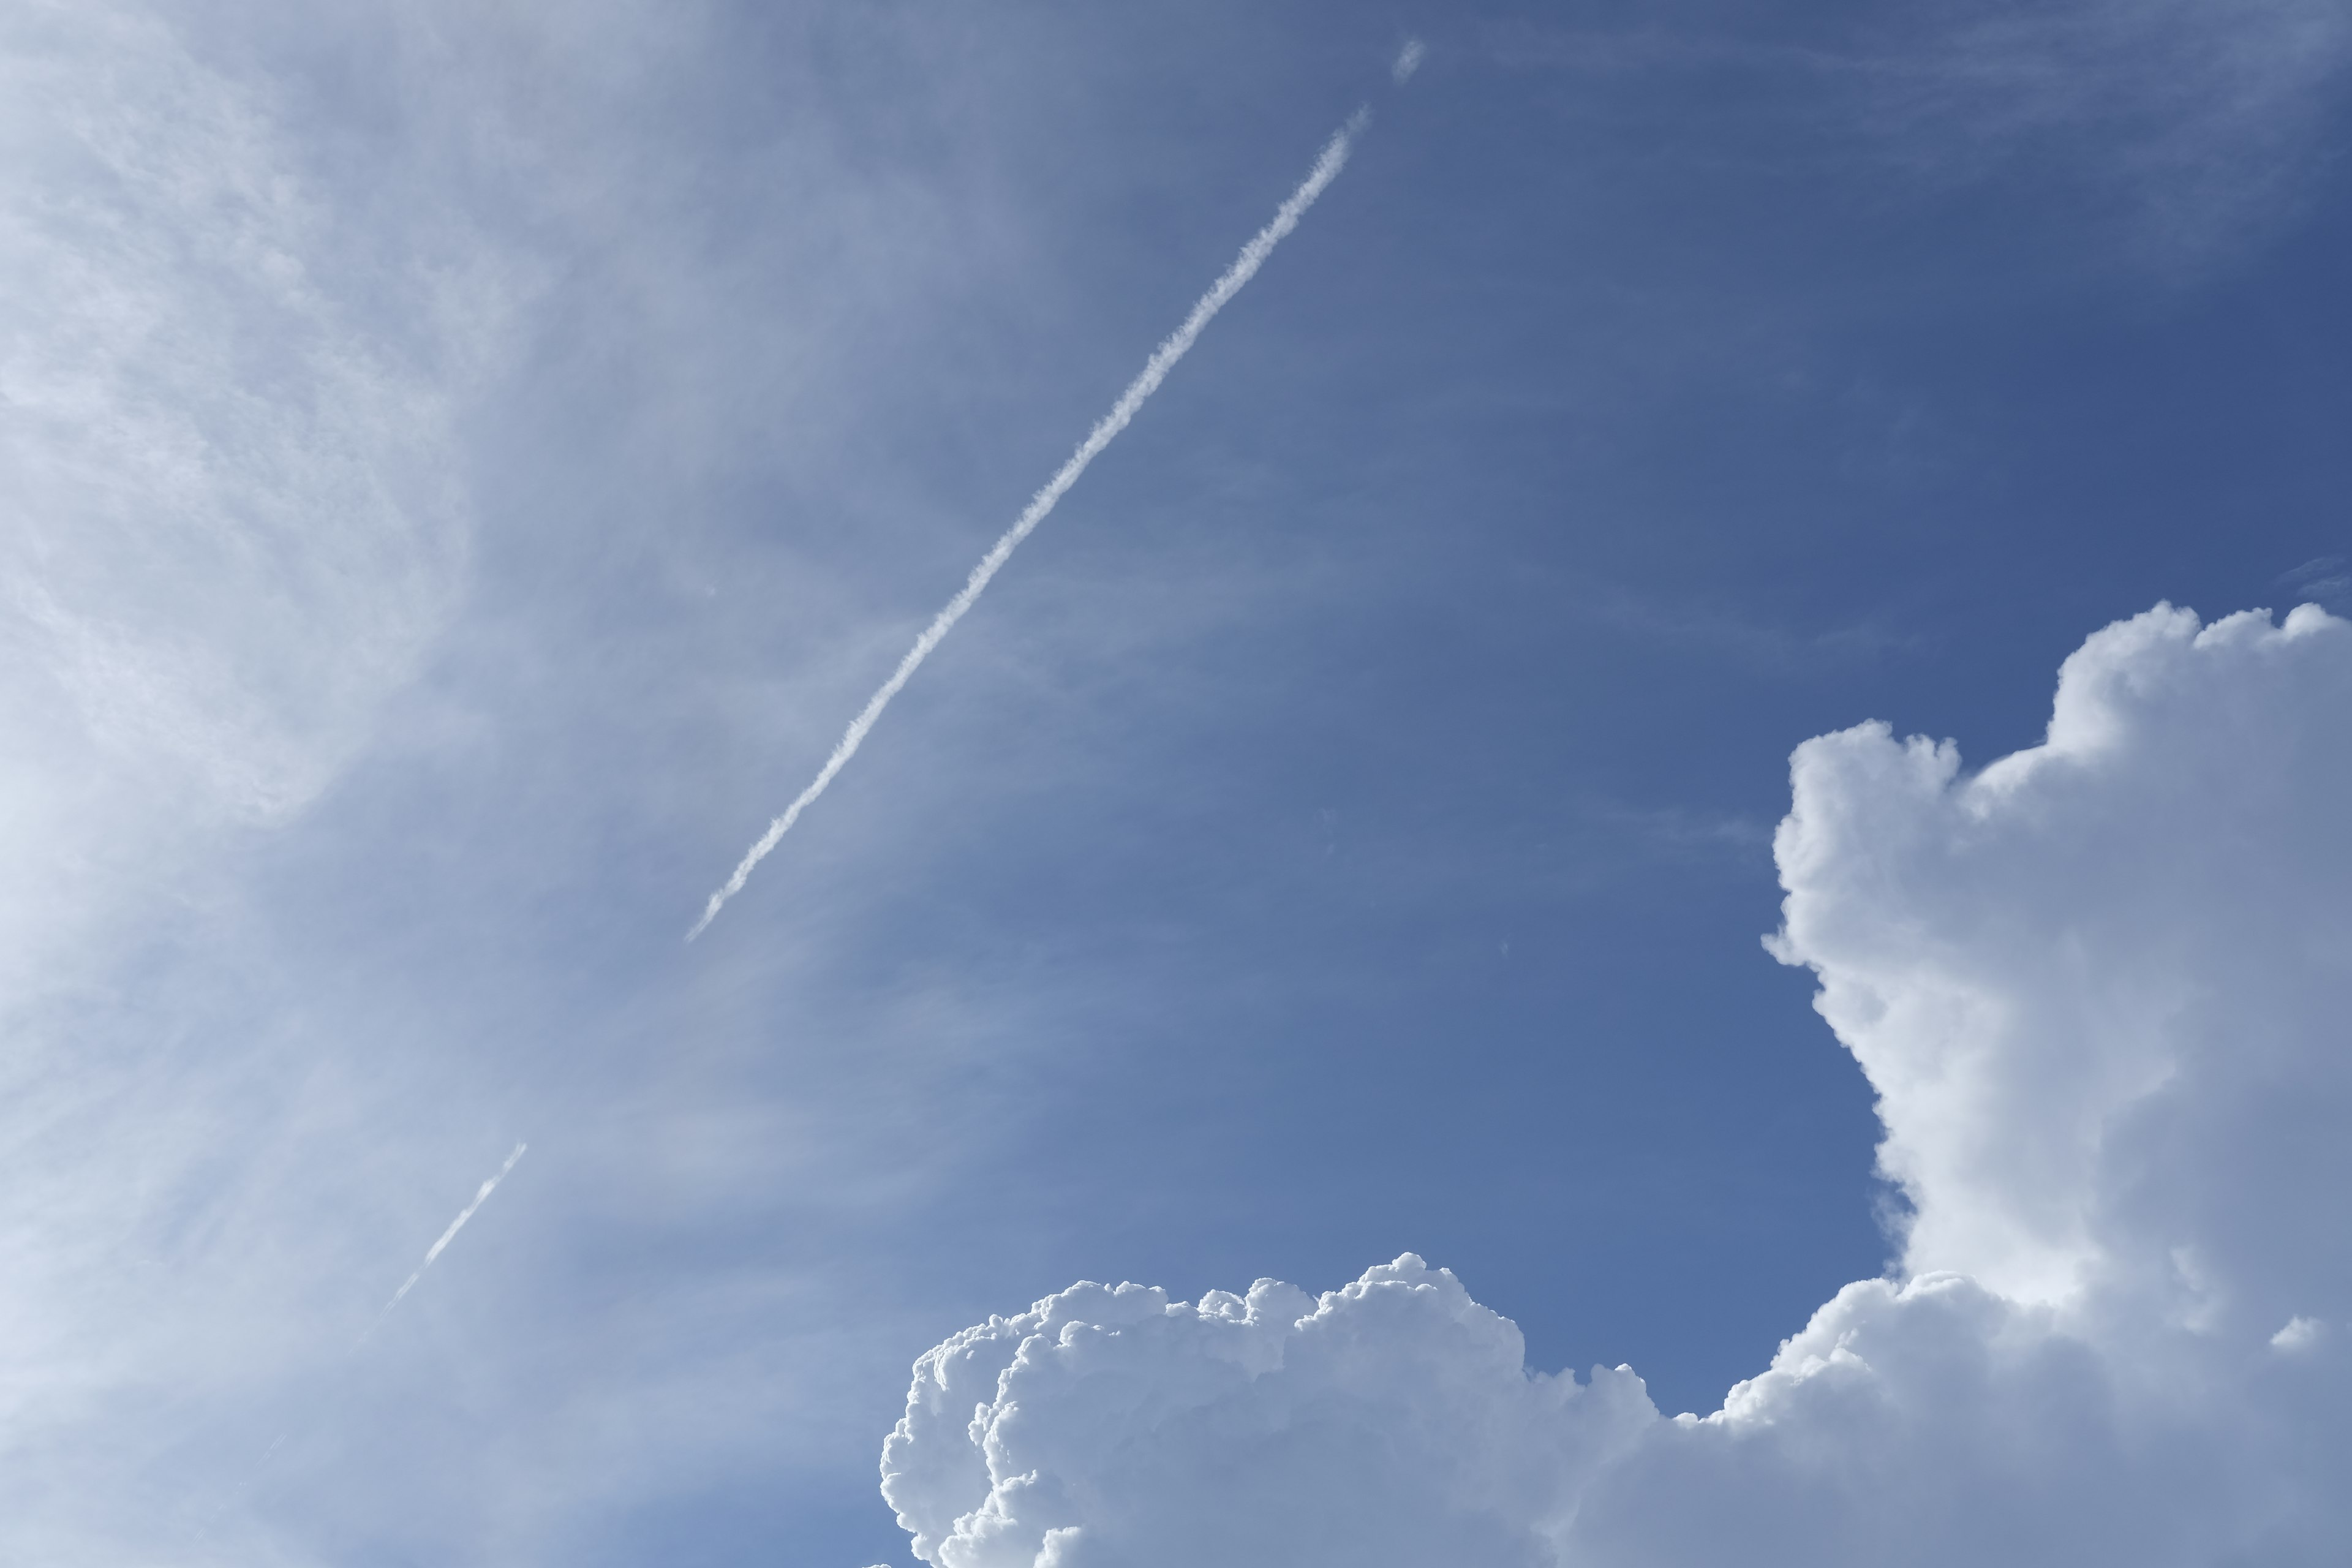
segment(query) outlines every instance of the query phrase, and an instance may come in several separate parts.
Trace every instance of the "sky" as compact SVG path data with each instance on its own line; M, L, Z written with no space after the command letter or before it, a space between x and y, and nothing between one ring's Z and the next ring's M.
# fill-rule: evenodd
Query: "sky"
M26 2L0 27L0 1556L61 1564L1148 1564L1210 1559L1618 1563L1712 1561L2340 1562L2352 1261L2334 1219L2344 1186L2348 616L2352 17L2329 0L1725 5L442 4ZM837 778L694 942L696 917L916 638L1361 105L1349 163L913 677Z

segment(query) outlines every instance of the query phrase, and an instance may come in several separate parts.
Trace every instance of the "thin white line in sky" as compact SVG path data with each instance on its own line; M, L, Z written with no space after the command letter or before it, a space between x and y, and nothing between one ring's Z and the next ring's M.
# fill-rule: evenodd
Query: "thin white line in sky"
M924 629L891 675L851 722L817 774L748 851L723 886L710 895L705 910L686 936L690 942L710 924L726 902L742 889L751 873L855 755L884 710L977 599L1020 543L1042 522L1095 458L1123 430L1215 315L1249 280L1342 169L1354 143L1369 122L1370 108L1360 108L1327 142L1309 174L1197 303L1181 326L1157 347L1143 370L971 573L966 584Z
M497 1186L522 1158L527 1150L527 1144L519 1142L498 1172L482 1183L473 1199L460 1212L429 1249L416 1269L399 1288L382 1310L367 1334L372 1333L419 1281L460 1230L489 1197Z

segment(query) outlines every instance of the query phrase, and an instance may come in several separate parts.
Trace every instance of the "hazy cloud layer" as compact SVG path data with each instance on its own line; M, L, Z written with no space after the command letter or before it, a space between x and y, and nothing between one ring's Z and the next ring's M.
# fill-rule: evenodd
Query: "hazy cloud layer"
M627 616L584 612L593 637L482 624L483 588L553 619L586 597L543 546L604 549L624 525L675 535L677 475L754 426L762 459L793 451L775 424L856 383L835 352L887 307L929 323L893 284L943 263L928 169L845 169L816 104L735 169L783 213L719 258L677 171L714 167L708 146L653 110L706 11L622 6L539 17L452 10L365 18L257 8L32 5L0 26L0 1559L80 1563L338 1562L399 1548L528 1561L655 1497L741 1482L774 1454L746 1433L789 1428L861 1468L869 1411L838 1392L864 1355L887 1388L904 1354L803 1283L803 1264L719 1247L615 1305L530 1250L552 1241L593 1260L811 1191L807 1106L719 1087L706 1058L690 1075L593 1058L510 951L432 971L432 943L498 901L497 874L562 837L458 820L525 793L494 760L521 752L608 812L626 794L582 724L523 739L493 677L555 658L580 708L614 705L580 647L608 656ZM594 439L516 457L514 427L583 383L659 431L659 459L611 463L675 511L630 497L586 521L564 485ZM461 1204L523 1135L564 1217ZM366 794L424 752L472 765L460 802L404 813ZM628 374L548 370L528 400L512 388L518 342L635 352ZM740 616L792 622L802 595L862 628L871 612L814 572ZM452 853L484 875L417 926L379 906L416 898ZM536 1302L450 1331L475 1293L518 1285ZM590 1024L608 1029L650 987L614 978ZM763 308L779 270L822 300L808 314ZM532 1079L529 1054L555 1040L566 1056L561 1086ZM774 706L726 689L730 717L772 728ZM667 658L629 671L682 709ZM673 1132L671 1121L719 1100L734 1121ZM560 948L577 933L538 908L531 940ZM556 309L539 294L554 254L572 291ZM595 844L548 854L569 868L599 865ZM400 1309L352 1351L396 1288Z
M413 279L383 235L358 235L319 189L268 89L206 60L165 20L131 7L28 5L0 25L0 1510L8 1556L26 1562L269 1560L234 1510L264 1440L222 1412L312 1369L329 1317L304 1317L354 1226L350 1191L377 1173L341 1061L273 1059L299 1023L251 1016L222 1050L188 1048L203 1017L239 1016L236 965L174 967L165 955L193 905L233 931L215 879L226 852L301 817L368 741L387 700L416 675L464 592L471 531L451 422L465 358L486 352L495 307L471 300L465 351L441 357L432 294L460 280ZM185 1448L188 1406L218 1399Z
M950 1340L919 1362L907 1415L884 1454L884 1487L922 1557L945 1568L1282 1561L1658 1563L1697 1562L2334 1562L2352 1541L2335 1480L2345 1442L2338 1326L2352 1310L2352 1258L2334 1214L2352 1167L2342 1135L2352 1104L2339 997L2352 951L2352 838L2339 806L2352 783L2352 626L2311 608L2213 623L2163 606L2095 635L2065 665L2046 742L1965 775L1956 749L1869 724L1805 743L1793 759L1794 805L1775 843L1788 902L1773 952L1821 976L1820 1007L1880 1094L1883 1168L1913 1205L1897 1272L1847 1287L1711 1416L1663 1419L1629 1368L1575 1379L1526 1372L1516 1330L1410 1256L1318 1300L1273 1281L1186 1306L1149 1289L1084 1285Z
M407 678L454 603L467 551L464 500L453 483L447 391L364 317L386 282L335 237L265 100L191 55L169 26L139 12L32 5L0 25L0 153L11 174L0 216L0 711L15 738L0 773L6 805L0 917L17 961L62 936L116 872L136 878L189 831L280 819L312 797L365 735L376 702Z

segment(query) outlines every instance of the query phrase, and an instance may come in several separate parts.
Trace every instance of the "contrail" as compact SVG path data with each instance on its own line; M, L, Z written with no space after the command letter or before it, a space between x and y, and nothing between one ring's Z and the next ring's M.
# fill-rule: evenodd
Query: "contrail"
M429 1249L415 1271L402 1284L383 1308L362 1339L362 1343L417 1283L461 1229L488 1199L497 1186L522 1158L527 1150L527 1144L519 1142L498 1172L480 1184L473 1199L461 1211Z
M857 751L885 709L958 621L965 615L1021 542L1042 522L1090 464L1127 426L1219 310L1244 286L1343 168L1354 143L1370 121L1370 110L1360 108L1327 142L1308 174L1192 309L1181 325L1158 346L1139 375L971 573L966 584L927 626L893 672L850 724L816 776L771 825L706 906L685 940L697 938Z

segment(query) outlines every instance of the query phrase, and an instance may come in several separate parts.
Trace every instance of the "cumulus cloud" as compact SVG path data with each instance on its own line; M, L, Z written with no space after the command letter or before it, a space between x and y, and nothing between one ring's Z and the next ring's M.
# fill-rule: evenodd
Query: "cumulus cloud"
M2352 626L2311 607L2216 621L2166 605L2098 633L2065 663L2045 742L1969 773L1955 747L1867 724L1799 747L1776 853L1788 901L1772 952L1819 975L1817 1005L1878 1091L1882 1171L1910 1205L1889 1277L1847 1286L1711 1415L1663 1418L1630 1369L1530 1374L1512 1326L1411 1256L1318 1300L1272 1281L1187 1306L1138 1287L1080 1287L957 1336L925 1356L884 1461L884 1489L923 1559L942 1568L1078 1568L1220 1561L1656 1564L1696 1562L2285 1563L2341 1561L2352 1539L2338 1478L2347 1450L2345 1363L2323 1325L2345 1315L2352 1264L2336 1212L2352 1170L2352 1069L2339 1004L2352 960L2352 837L2340 806L2352 789Z
M1821 973L1820 1008L1872 1079L1887 1131L1880 1162L1916 1207L1903 1252L1907 1269L1964 1271L2018 1299L2056 1301L2104 1289L2188 1321L2270 1328L2347 1283L2341 1267L2300 1255L2352 1167L2326 1131L2344 1126L2348 1067L2333 1015L2352 940L2341 795L2352 774L2352 742L2339 721L2352 693L2347 626L2307 606L2278 626L2252 613L2201 627L2189 611L2164 607L2100 633L2065 662L2046 742L1965 777L1956 748L1868 727L1810 742L1796 754L1796 803L1775 844L1790 898L1778 952Z
M907 1416L885 1450L884 1489L925 1560L952 1568L1262 1559L1285 1562L1538 1563L1563 1500L1557 1478L1589 1468L1638 1435L1656 1414L1631 1372L1528 1376L1518 1330L1470 1298L1455 1278L1408 1255L1317 1300L1292 1286L1262 1279L1244 1296L1213 1291L1190 1306L1142 1287L1084 1285L954 1337L919 1362Z

